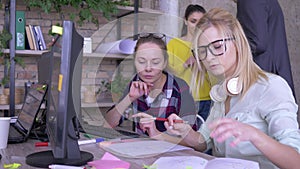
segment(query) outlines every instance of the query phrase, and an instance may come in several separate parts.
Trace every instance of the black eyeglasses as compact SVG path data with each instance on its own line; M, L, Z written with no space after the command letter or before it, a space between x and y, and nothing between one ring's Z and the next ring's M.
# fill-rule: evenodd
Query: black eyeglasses
M166 35L162 33L141 33L136 35L135 34L134 39L147 38L152 37L156 39L166 39Z
M234 38L225 38L227 39L223 39L217 40L212 42L207 45L203 46L198 46L197 51L199 60L202 61L206 59L207 55L207 50L209 50L212 55L217 56L223 55L226 51L227 50L226 45L226 41L234 40ZM195 56L194 49L193 48L192 52L195 58Z

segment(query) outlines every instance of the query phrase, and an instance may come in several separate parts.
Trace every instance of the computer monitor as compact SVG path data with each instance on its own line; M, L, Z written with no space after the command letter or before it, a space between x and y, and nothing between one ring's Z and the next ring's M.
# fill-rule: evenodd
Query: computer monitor
M52 47L52 53L53 55L50 60L50 71L49 77L51 78L48 90L46 125L48 135L51 147L50 151L37 152L29 155L26 158L26 163L32 166L46 168L51 164L61 164L79 166L84 165L93 159L93 155L87 152L81 151L78 144L79 134L77 114L80 114L81 108L81 91L80 93L81 82L83 38L76 30L72 21L63 21L63 31L62 35Z

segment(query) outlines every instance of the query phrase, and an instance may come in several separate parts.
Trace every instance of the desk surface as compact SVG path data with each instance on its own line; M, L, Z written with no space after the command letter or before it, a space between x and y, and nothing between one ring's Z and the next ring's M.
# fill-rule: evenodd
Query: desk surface
M34 169L35 167L28 166L25 161L26 160L26 156L34 152L36 152L45 151L49 149L49 147L36 147L35 148L34 143L39 141L37 140L28 140L27 142L18 144L8 144L8 146L6 149L2 149L0 150L2 157L1 161L0 162L0 168L2 168L4 164L19 163L23 165L18 169ZM184 150L180 151L174 152L169 152L155 156L144 158L137 159L122 157L117 157L123 160L131 163L131 165L130 169L141 169L143 165L144 164L149 165L155 162L159 157L168 156L184 156L188 155L195 156L199 156L206 159L210 159L214 158L210 156L196 151L190 150ZM96 144L89 144L85 145L81 145L80 148L82 151L86 151L92 153L94 156L94 160L101 159L101 158L105 152L106 151L102 149Z

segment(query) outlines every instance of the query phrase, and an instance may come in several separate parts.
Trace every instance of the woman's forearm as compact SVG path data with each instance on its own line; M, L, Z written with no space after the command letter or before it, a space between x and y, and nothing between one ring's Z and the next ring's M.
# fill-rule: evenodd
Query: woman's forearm
M116 127L119 123L119 121L125 111L132 102L131 101L128 95L124 97L114 108L107 112L107 113L105 117L106 120L111 127Z
M186 135L182 141L187 146L191 147L198 151L201 151L202 152L206 150L207 146L204 138L199 132L192 130L190 130L187 135Z
M168 133L162 133L153 137L150 137L158 140L162 140L174 143L175 144L179 144L185 146L190 147L198 151L202 151L201 152L206 150L206 144L204 140L204 139L201 134L193 130L191 130L184 138L167 134Z
M300 164L300 154L296 150L291 147L287 145L282 144L279 142L268 136L262 132L261 131L257 131L255 137L251 141L254 145L259 150L271 161L280 168L285 169L294 169L299 168ZM282 153L286 154L287 155L282 155Z

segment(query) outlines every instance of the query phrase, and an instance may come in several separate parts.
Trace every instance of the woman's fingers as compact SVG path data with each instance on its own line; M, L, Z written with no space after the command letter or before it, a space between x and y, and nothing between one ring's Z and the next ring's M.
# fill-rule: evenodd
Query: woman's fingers
M153 85L154 84L147 83L140 81L136 81L132 82L133 87L138 91L139 95L145 95L143 94L148 95L150 90L150 89Z
M255 128L251 126L240 122L234 119L224 118L222 119L220 119L210 124L209 126L212 131L210 136L219 142L222 142L231 137L234 137L234 139L231 143L230 145L233 146L235 146L242 141L251 141L256 134L256 130Z
M152 118L154 117L146 113L141 112L133 115L132 116L132 117L136 117L145 118Z
M180 117L175 114L171 114L167 119L168 119L168 122L170 126L173 126L174 125L174 121L178 119L182 119Z
M142 112L140 113L139 113L132 115L132 118L139 118L139 121L137 122L142 123L150 123L154 121L154 120L153 116L150 115Z

